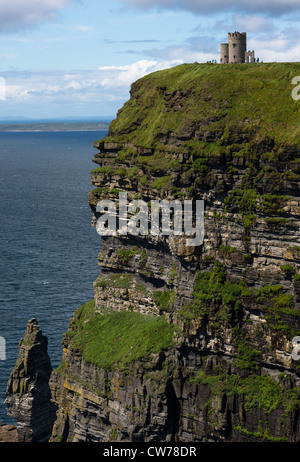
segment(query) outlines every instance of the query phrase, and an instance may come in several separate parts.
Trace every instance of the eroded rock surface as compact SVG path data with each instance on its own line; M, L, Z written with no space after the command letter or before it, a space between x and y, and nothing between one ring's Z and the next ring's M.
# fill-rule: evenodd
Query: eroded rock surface
M6 396L6 403L9 416L13 417L18 423L18 430L19 440L28 442L33 441L47 441L51 433L53 424L55 417L55 406L51 399L51 394L49 385L49 381L52 370L50 359L47 352L48 341L46 336L43 335L35 318L28 320L26 331L19 344L19 356L7 386Z
M51 375L50 384L53 400L58 407L50 441L202 441L300 441L300 405L299 360L292 354L295 348L294 339L300 335L300 105L291 98L291 78L300 74L300 64L273 64L243 66L184 65L149 75L132 84L130 99L119 112L106 137L94 143L97 152L93 160L99 166L91 172L92 189L88 198L95 225L100 215L97 205L102 199L111 200L119 213L119 192L127 193L128 202L142 198L150 208L153 200L205 200L204 242L200 246L188 247L184 236L158 234L102 236L99 256L100 274L94 283L94 299L76 310L63 340L62 364ZM15 407L21 415L23 391L27 388L17 369L9 389L18 396ZM19 370L27 369L21 361Z

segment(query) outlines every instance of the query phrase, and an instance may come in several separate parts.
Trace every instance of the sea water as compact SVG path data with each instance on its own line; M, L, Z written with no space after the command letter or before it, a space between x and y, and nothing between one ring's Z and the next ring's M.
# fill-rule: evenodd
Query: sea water
M0 132L0 334L0 338L5 341L5 356L0 356L0 422L12 422L7 415L4 402L7 383L18 356L18 345L25 332L27 321L31 318L36 318L42 331L48 338L48 351L53 368L58 367L62 354L62 335L67 330L70 319L77 308L87 301L93 298L93 282L99 274L97 259L101 244L100 237L91 225L92 214L88 204L88 193L91 188L90 171L97 166L91 161L96 152L92 144L105 136L106 130L100 131L40 131Z

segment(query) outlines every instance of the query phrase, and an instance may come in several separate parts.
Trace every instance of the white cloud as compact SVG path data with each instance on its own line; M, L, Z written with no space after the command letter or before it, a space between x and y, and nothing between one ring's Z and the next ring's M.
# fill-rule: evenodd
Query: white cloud
M280 15L300 9L300 0L241 0L238 2L235 0L212 0L208 1L192 0L115 0L126 5L133 6L140 9L158 8L165 9L178 9L201 14L221 12L230 10L243 11L250 13L255 13L266 12L272 15Z
M168 61L142 60L128 65L118 66L105 66L92 71L83 71L65 72L61 71L9 72L4 75L6 82L6 98L1 107L3 114L33 114L33 111L41 117L47 117L51 114L55 115L58 107L70 112L70 115L95 114L96 109L99 114L104 116L115 113L129 98L130 85L139 78L151 72L167 68L179 63L179 60Z
M73 0L0 0L0 32L14 31L32 26L42 21L49 20L53 20L57 18L60 9L73 3Z
M101 81L101 83L105 88L120 86L128 86L135 81L140 78L147 74L174 66L174 65L182 63L184 61L181 59L174 59L170 61L142 60L133 63L129 65L119 66L109 66L99 67L98 70L103 72L104 76Z
M261 61L270 62L300 62L300 31L291 28L269 34L267 33L252 37L249 41L249 48L256 50L256 54L260 59Z

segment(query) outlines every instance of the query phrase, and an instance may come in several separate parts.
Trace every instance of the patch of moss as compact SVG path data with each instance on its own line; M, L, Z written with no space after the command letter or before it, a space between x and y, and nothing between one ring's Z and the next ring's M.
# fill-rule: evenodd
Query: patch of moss
M298 388L286 389L283 382L279 382L266 375L261 375L253 373L246 376L234 373L230 374L226 373L221 367L220 370L216 370L217 374L206 375L203 369L194 373L190 380L195 383L205 384L209 386L211 390L211 395L210 400L215 396L225 394L229 397L236 395L244 395L245 410L247 411L256 407L263 409L268 414L280 408L283 408L282 415L283 418L290 412L300 405L300 391Z
M154 294L154 300L155 302L159 307L162 311L167 311L173 306L175 301L176 301L176 293L172 290L166 290L162 291L154 291L153 296Z
M262 302L264 299L276 296L281 292L283 287L280 285L268 285L264 286L254 292L256 297L257 297L258 302Z
M134 166L130 168L128 173L128 177L129 179L133 179L137 178L139 172L139 168L136 166Z
M226 197L224 201L225 205L230 205L230 207L234 207L238 208L239 212L246 214L247 213L251 213L255 211L258 197L257 191L253 189L248 189L236 188Z
M118 261L125 265L128 264L129 260L134 256L138 253L136 252L138 252L136 247L131 248L133 249L121 249L119 250L117 255L118 259Z
M258 302L262 309L278 315L283 314L287 314L294 317L300 317L300 311L294 308L293 297L291 294L287 294L283 292L283 287L280 285L267 285L258 290L255 290L254 293Z
M244 188L238 188L234 190L225 198L224 203L226 207L232 208L237 210L242 216L242 221L244 228L244 238L246 242L250 241L250 231L253 225L254 219L257 217L253 214L256 210L259 196L256 190L252 189Z
M148 176L146 175L144 175L139 179L139 183L144 186L148 183Z
M139 262L139 266L140 268L144 268L146 265L148 259L148 255L146 250L144 248L141 253L140 259Z
M274 213L278 214L280 213L284 213L283 206L285 202L289 199L289 197L284 195L277 195L268 193L261 196L261 202L259 206L260 210L264 212L264 214L268 215Z
M171 180L169 176L164 176L153 181L152 185L151 183L151 187L152 189L161 190L167 190L170 188L171 184Z
M262 424L260 420L257 431L250 431L240 425L235 426L234 429L237 432L239 432L252 437L264 440L270 442L282 442L287 441L287 436L283 437L275 437L271 435L268 429L264 429Z
M92 205L96 206L100 199L105 198L106 198L108 193L109 193L109 187L97 187L90 191L89 196L89 204Z
M177 270L176 265L177 264L173 263L171 269L169 277L169 284L174 284L177 273Z
M265 221L270 224L274 224L283 225L287 223L288 223L289 220L284 218L276 217L270 217L266 218L265 217Z
M191 311L196 315L206 316L209 313L211 301L217 307L227 307L234 310L238 310L242 305L242 301L243 297L250 295L250 291L243 282L237 283L233 283L226 280L226 267L217 261L214 261L214 268L210 271L199 271L196 276L191 307Z
M112 287L116 288L127 289L131 287L132 283L132 276L129 274L124 273L126 274L120 274L109 276L101 277L99 281L99 282L96 283L96 287Z
M287 276L292 276L296 271L294 267L289 264L284 264L286 265L281 265L280 268L284 273Z
M228 245L220 245L219 248L222 252L230 254L236 252L236 248Z
M116 170L113 167L109 166L102 166L93 170L92 173L96 173L106 175L111 175Z
M237 328L233 328L234 338L234 342L237 349L237 356L234 360L234 364L238 369L253 372L257 371L259 369L258 358L261 354L260 351L253 349L247 342L243 333Z

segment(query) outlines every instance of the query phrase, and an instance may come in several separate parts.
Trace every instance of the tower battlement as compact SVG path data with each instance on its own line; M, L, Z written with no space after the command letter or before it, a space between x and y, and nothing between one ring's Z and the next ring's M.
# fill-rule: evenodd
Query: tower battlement
M240 38L242 36L246 37L246 32L234 32L232 33L228 33L228 38Z

